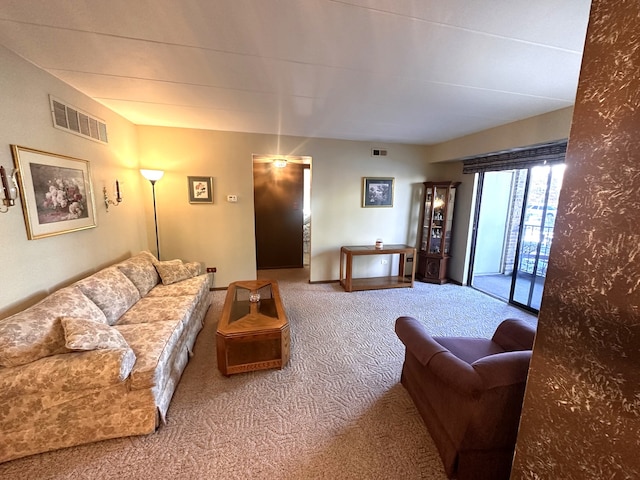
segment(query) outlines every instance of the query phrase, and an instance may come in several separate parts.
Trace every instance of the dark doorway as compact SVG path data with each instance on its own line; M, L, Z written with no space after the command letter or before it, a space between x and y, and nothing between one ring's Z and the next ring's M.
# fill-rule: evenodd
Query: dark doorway
M263 162L253 161L255 222L257 269L292 268L303 268L303 235L304 171L307 165L291 162L286 162L285 166L279 167L272 161Z

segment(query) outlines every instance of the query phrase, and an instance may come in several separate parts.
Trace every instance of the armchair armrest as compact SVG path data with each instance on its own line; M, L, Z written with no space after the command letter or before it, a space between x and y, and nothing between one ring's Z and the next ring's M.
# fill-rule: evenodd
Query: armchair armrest
M428 365L433 356L442 352L449 352L446 348L436 342L427 332L423 325L416 319L412 317L404 316L396 320L395 330L397 335L402 342L406 346L407 350L411 352L423 366Z
M532 350L523 350L521 351L514 351L495 354L484 357L474 362L471 366L481 378L485 389L489 389L508 386L526 382L528 373Z
M501 346L505 351L528 350L532 350L535 337L536 329L524 321L519 319L506 319L498 326L492 338L493 341Z

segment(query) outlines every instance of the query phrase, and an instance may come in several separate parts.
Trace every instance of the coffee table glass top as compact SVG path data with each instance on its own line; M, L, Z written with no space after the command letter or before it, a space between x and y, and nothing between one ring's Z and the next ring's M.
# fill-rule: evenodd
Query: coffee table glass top
M235 322L253 313L276 319L278 316L272 290L271 283L261 285L249 285L248 282L238 282L235 287L235 293L233 302L229 319L229 323Z

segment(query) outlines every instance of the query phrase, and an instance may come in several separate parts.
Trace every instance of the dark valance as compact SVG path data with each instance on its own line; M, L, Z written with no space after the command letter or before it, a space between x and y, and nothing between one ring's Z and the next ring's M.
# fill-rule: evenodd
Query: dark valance
M499 152L478 156L470 157L463 159L463 173L465 174L505 170L524 169L536 166L548 164L560 163L564 163L567 146L567 139L563 141L511 150L503 152Z

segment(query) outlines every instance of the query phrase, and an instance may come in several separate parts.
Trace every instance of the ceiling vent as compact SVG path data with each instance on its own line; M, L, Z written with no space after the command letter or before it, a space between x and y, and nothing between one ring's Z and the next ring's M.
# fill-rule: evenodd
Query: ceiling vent
M50 101L51 111L55 128L58 128L80 136L104 143L108 143L106 122L95 117L72 106L66 104L60 100L50 96Z
M375 156L387 156L387 150L385 149L373 148L371 151L371 156L377 157Z

